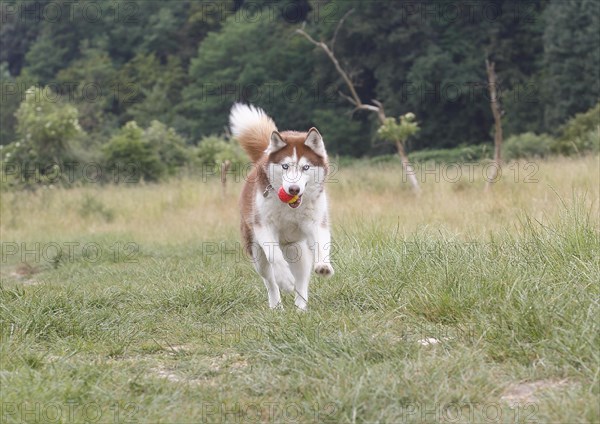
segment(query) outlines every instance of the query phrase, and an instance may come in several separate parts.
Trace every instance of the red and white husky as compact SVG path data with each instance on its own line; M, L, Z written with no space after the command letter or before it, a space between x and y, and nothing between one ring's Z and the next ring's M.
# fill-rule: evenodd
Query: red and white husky
M324 184L328 169L327 155L322 137L315 127L306 132L286 131L279 132L274 122L262 109L250 105L236 104L231 109L230 122L232 132L255 165L247 178L241 194L241 233L246 250L253 260L256 270L262 277L268 293L269 307L274 308L281 306L280 290L295 292L295 305L302 310L307 308L309 281L313 270L317 275L329 277L335 274L330 262L330 235L328 212L328 205ZM293 203L285 203L279 199L278 192L282 186L289 196L299 196Z

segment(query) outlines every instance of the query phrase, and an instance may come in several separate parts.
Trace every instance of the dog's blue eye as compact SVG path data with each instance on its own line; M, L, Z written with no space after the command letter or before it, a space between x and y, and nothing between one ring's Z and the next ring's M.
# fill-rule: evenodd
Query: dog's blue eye
M289 165L287 164L282 164L282 168L285 170L287 170L289 167Z
M310 169L310 166L309 165L305 165L301 168L305 171L306 171Z

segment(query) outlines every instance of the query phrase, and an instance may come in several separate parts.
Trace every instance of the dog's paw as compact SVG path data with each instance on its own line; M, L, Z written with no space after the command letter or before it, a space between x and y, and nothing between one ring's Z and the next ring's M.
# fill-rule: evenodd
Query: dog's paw
M269 305L270 310L277 311L283 311L284 309L284 308L281 302L279 302L273 306Z
M304 313L308 311L308 308L306 304L302 305L296 305L296 311L302 313Z
M317 263L314 268L315 273L319 276L328 278L334 275L334 270L332 266L330 264L326 263Z
M287 264L282 264L280 265L274 265L273 268L275 280L280 289L286 292L293 292L295 288L295 279L292 274Z

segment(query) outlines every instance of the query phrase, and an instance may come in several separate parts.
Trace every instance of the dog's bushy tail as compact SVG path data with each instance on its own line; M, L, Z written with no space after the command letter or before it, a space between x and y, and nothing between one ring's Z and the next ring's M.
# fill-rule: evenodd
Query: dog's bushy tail
M269 143L272 132L277 130L276 126L272 119L260 108L239 103L233 105L230 114L230 125L233 135L238 139L240 144L249 156L253 162L257 162L264 155Z

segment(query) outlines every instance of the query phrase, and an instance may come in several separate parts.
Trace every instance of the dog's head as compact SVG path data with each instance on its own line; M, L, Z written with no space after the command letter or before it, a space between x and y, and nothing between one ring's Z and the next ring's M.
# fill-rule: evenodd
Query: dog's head
M291 131L280 132L275 131L271 134L270 143L267 151L268 155L267 163L269 179L273 187L283 186L284 190L291 196L299 196L295 202L287 204L292 208L296 208L301 205L303 196L317 195L323 190L323 186L328 169L327 155L322 137L318 130L313 127L307 133Z

